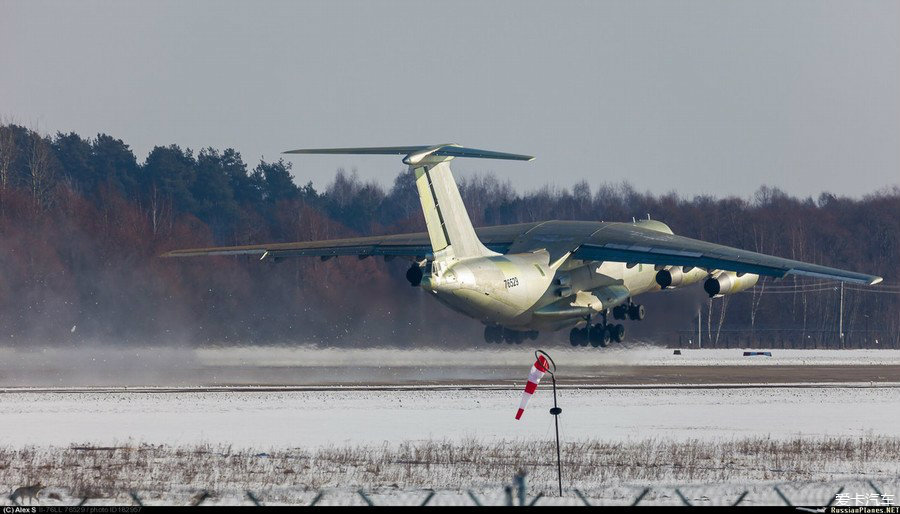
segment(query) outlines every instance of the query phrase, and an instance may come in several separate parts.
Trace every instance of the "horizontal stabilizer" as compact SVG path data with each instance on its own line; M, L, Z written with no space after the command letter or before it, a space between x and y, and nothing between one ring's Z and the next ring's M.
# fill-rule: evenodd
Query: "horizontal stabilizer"
M451 143L451 144L412 146L376 147L332 148L310 149L301 149L286 151L285 154L347 154L370 155L405 155L404 162L408 164L415 164L425 157L432 155L446 157L460 157L494 159L529 161L534 160L533 156L508 153L464 147Z

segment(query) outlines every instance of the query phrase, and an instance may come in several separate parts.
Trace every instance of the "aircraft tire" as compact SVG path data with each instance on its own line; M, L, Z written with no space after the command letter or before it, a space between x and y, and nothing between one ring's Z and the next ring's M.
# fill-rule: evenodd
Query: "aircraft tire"
M570 343L574 346L587 346L589 343L589 330L587 327L582 329L577 328L573 328L570 332Z
M632 320L643 320L646 314L644 306L641 304L633 304L628 310L628 317Z
M576 328L571 328L569 335L569 339L571 346L575 347L580 346L580 329Z
M612 340L619 343L623 341L625 337L625 329L624 325L620 324L616 324L614 325L609 325L610 330L612 338Z
M590 327L589 338L590 344L595 348L602 346L605 346L604 341L604 332L605 330L603 324L595 324Z
M501 327L489 325L485 327L484 334L484 338L486 342L491 343L497 343L501 342L502 335L502 331Z

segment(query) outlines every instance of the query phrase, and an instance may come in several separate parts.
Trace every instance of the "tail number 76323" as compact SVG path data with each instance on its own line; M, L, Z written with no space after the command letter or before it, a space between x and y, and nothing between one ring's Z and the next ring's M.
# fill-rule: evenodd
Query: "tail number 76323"
M504 279L505 287L508 289L516 286L520 283L519 282L517 277L510 277L512 278Z

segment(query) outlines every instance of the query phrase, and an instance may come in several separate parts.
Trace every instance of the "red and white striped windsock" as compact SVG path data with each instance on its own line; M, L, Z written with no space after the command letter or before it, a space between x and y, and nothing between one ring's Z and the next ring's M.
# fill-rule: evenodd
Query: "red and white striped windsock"
M519 407L515 417L516 421L520 419L529 400L535 391L539 382L548 369L548 362L543 355L539 355L531 369L521 398Z

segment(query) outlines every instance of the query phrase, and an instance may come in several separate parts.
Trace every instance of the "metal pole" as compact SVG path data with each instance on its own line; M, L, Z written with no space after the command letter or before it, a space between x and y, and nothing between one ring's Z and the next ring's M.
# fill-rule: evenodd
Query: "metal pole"
M699 307L698 308L698 349L702 348L702 306L701 306Z
M840 284L840 296L839 319L839 330L840 346L843 350L845 346L844 343L843 320L843 312L844 290L844 284L842 281Z
M551 373L553 388L554 402L554 406L550 413L554 416L556 436L557 463L558 471L558 479L559 495L562 496L561 473L561 458L560 445L558 421L558 417L562 410L557 405L557 399L555 375Z
M557 391L555 377L556 366L554 361L547 353L542 350L535 350L535 358L539 359L542 354L549 362L549 364L547 372L551 375L553 391L554 406L550 409L550 413L554 416L556 439L558 484L559 495L562 496L561 467L561 457L559 433L559 426L558 417L561 413L562 409L558 407L557 400Z

